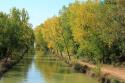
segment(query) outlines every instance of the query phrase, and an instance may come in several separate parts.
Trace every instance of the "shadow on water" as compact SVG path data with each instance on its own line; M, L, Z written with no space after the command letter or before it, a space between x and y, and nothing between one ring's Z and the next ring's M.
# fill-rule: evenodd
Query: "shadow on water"
M38 51L37 50L34 58L34 54L30 53L28 53L20 63L13 67L10 71L6 73L0 81L0 83L97 83L97 81L96 80L79 73L74 72L68 65L61 61L56 59L50 55L46 56L48 55L42 55L44 54Z
M62 61L59 61L61 60L55 58L50 55L47 56L46 54L46 56L41 53L37 52L36 55L35 60L36 58L35 62L37 69L40 71L41 75L42 73L46 82L44 83L97 83L97 82L96 80L86 76L80 73L73 72L75 71L67 65L67 64Z
M31 67L32 61L33 61L34 53L35 52L28 51L30 52L26 53L23 59L24 60L22 60L16 65L6 73L4 74L0 81L0 83L23 83L23 81L26 77L30 67Z

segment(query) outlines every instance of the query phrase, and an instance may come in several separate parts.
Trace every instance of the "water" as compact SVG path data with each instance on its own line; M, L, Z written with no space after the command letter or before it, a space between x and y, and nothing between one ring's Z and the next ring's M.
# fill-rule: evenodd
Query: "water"
M20 63L13 67L10 71L6 73L0 81L0 83L99 83L96 80L85 75L80 73L76 73L72 68L68 67L68 65L63 62L59 60L57 60L52 57L51 58L49 57L44 57L39 55L41 54L36 54L35 58L33 60L31 56L26 56Z

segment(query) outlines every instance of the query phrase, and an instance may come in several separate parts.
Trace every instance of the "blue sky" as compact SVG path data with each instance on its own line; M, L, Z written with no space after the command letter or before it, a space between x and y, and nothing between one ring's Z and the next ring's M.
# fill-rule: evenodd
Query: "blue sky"
M34 28L36 25L40 25L39 24L44 22L46 19L55 15L58 15L59 10L65 5L67 5L72 2L76 0L0 0L0 11L6 12L8 13L11 8L14 7L20 8L24 8L28 11L30 18L30 23L33 24Z

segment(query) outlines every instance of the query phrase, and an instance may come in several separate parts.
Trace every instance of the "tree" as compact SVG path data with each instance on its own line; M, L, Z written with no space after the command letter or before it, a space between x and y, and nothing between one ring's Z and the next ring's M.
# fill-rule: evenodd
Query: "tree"
M122 0L119 1L115 0L105 0L105 3L96 3L92 1L83 2L77 1L73 3L69 4L68 8L64 6L60 11L58 17L53 17L49 19L44 23L40 32L43 34L43 41L44 39L47 43L49 47L51 47L58 55L58 52L65 53L68 55L70 61L71 55L72 54L77 57L82 57L80 58L86 59L91 62L96 63L100 62L108 64L115 64L119 62L121 62L121 63L125 61L125 54L124 56L125 50L125 34L124 30L125 24L125 14L124 16L125 12L124 13L125 8L123 4L122 3L121 4Z
M18 55L19 52L23 52L20 54L24 54L22 53L29 51L27 50L34 46L34 34L30 24L28 22L29 17L27 11L24 9L21 10L14 8L12 9L11 9L9 14L6 14L2 12L0 14L0 29L1 27L0 34L1 34L0 37L0 47L1 51L0 52L0 58L11 58L11 59L15 57L13 57L15 52L16 52L16 56L18 57L22 55Z

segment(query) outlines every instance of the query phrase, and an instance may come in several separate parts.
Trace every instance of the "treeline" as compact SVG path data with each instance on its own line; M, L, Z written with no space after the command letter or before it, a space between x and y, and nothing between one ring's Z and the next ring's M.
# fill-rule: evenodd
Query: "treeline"
M0 12L0 60L3 59L5 59L5 61L10 60L14 60L18 59L22 56L23 56L25 52L27 52L30 48L34 46L34 35L31 24L29 24L28 19L29 21L29 17L27 11L24 9L20 10L16 8L13 8L11 9L9 14L2 12Z
M107 64L114 64L121 63L125 62L125 10L124 3L120 0L107 0L103 2L93 2L89 0L90 1L84 2L76 1L76 2L69 4L69 6L68 7L64 6L59 12L59 16L55 16L46 20L44 24L39 25L35 30L36 42L36 47L37 49L41 49L45 51L50 51L56 54L56 55L65 56L66 53L69 58L69 61L73 55L74 56L78 58L81 57L86 60L95 63L99 62Z

